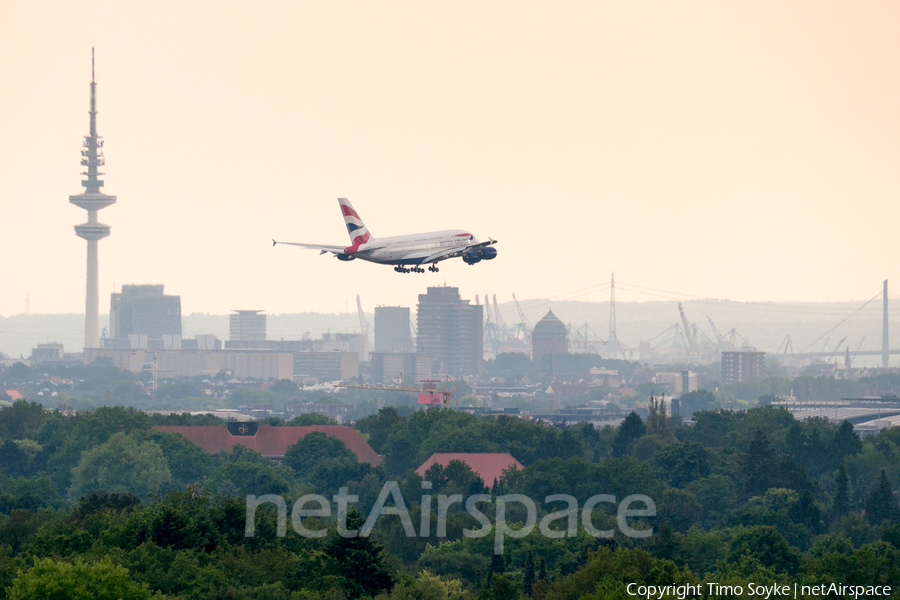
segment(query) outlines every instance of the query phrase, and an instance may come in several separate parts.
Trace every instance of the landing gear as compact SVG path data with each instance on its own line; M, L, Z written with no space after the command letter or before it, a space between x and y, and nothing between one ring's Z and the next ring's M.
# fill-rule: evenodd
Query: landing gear
M439 270L439 269L436 265L433 265L429 266L428 270L432 272L438 272Z
M394 268L395 272L409 273L410 272L424 273L424 271L421 267L415 266L409 268L399 265ZM438 269L434 268L435 272ZM428 268L431 269L431 267Z

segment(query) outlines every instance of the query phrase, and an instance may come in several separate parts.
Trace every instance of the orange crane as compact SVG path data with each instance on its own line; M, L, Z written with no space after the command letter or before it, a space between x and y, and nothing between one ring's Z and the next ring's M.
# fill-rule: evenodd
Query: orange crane
M403 376L401 372L401 386L393 386L362 384L339 384L334 386L355 389L400 392L412 392L418 394L418 404L435 405L448 404L450 399L453 395L457 388L448 389L450 381L449 377L446 378L443 389L439 389L436 385L442 381L430 379L421 381L423 385L419 387L402 385Z

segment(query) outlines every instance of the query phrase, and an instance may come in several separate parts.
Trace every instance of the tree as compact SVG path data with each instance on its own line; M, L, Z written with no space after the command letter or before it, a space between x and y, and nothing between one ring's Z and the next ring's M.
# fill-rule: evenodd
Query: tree
M307 434L286 450L284 464L292 469L301 476L311 471L321 462L326 459L347 460L353 462L357 461L356 455L339 439L328 436L324 432L315 431Z
M281 379L269 386L268 390L277 393L293 393L299 391L298 385L290 379Z
M631 412L625 419L619 428L612 447L612 457L621 457L627 455L633 442L643 436L646 432L646 428L643 421L635 412Z
M787 542L774 526L756 526L745 529L738 530L731 543L730 562L739 562L743 554L748 554L759 561L763 566L786 571L790 574L796 573L800 564L799 555Z
M370 415L358 420L354 425L361 433L370 435L368 441L371 447L377 452L381 454L385 452L388 439L392 433L405 427L406 422L406 418L400 415L395 407L384 407L375 414Z
M832 513L834 519L839 519L848 513L849 509L849 480L843 461L839 467L838 472L835 477L835 492Z
M44 407L37 403L24 400L18 400L10 406L0 410L0 438L15 439L20 439L31 436L40 426L46 418Z
M663 398L658 399L654 396L650 396L649 411L647 426L648 433L655 435L659 435L663 437L667 437L671 435L671 421Z
M348 583L345 590L349 598L358 598L364 596L374 597L378 594L390 590L394 584L394 578L389 569L383 553L383 547L367 537L358 536L352 537L342 537L334 533L326 548L326 554L334 559L339 573ZM346 515L347 531L359 531L363 524L362 516L356 508L351 508Z
M26 476L28 471L29 457L13 440L9 439L0 447L0 474L4 474L9 477L13 477Z
M124 433L117 433L109 438L107 442L83 453L80 461L73 471L73 480L68 494L74 499L95 491L113 493L132 493L141 498L146 499L150 493L156 491L171 480L171 474L167 462L159 445L151 441L139 442L132 436Z
M285 424L288 426L313 426L317 425L332 426L337 425L337 422L325 415L318 413L306 413L297 416Z
M713 411L719 406L714 394L707 390L697 390L682 395L680 399L680 412L682 415L689 416L696 412L705 411Z
M523 579L523 591L527 596L531 596L536 582L536 576L534 560L532 551L529 549L526 556Z
M502 554L492 554L490 566L487 575L485 586L490 589L494 577L503 574L506 570L505 561Z
M688 441L670 444L657 450L651 459L651 463L662 478L666 479L672 485L676 487L683 487L695 480L709 476L712 471L713 453L700 444Z
M866 516L870 523L874 525L879 525L885 520L892 522L896 520L898 509L893 498L893 494L884 469L882 469L878 480L873 486L866 500Z
M8 590L9 600L149 600L152 596L147 584L141 585L131 580L126 568L114 565L107 561L91 564L87 564L79 561L74 563L57 562L48 558L36 560L33 567L17 576Z

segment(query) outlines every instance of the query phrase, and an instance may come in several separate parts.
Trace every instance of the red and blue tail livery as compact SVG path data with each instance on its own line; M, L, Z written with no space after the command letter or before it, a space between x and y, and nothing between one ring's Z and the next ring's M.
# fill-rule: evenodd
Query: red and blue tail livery
M352 206L348 199L343 198L338 199L351 242L351 246L344 248L347 254L355 254L361 246L367 243L371 237L366 227Z
M481 243L469 232L462 230L448 230L428 233L380 238L373 237L347 198L338 198L339 205L350 239L350 246L345 247L273 241L273 245L284 244L319 250L320 254L331 253L343 261L359 259L374 263L393 265L396 272L424 272L422 265L428 265L428 271L438 272L437 262L453 258L461 258L466 264L473 265L483 260L491 260L497 256L497 250L491 246L497 242L492 239Z

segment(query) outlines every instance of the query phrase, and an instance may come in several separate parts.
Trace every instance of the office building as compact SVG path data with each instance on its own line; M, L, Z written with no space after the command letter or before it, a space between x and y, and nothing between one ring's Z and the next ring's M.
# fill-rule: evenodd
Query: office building
M410 329L410 309L406 307L380 306L375 308L374 317L374 352L383 353L413 353L413 342Z
M456 377L478 375L482 372L483 334L483 320L482 305L470 305L468 300L461 300L457 287L429 287L426 294L419 294L417 317L417 354L432 365L428 370L433 374L445 374Z
M119 340L136 339L129 336L146 336L146 340L161 340L164 335L182 335L180 296L164 295L164 285L159 285L123 285L121 293L112 293L111 298L110 321L110 337Z
M736 351L732 352L722 352L721 356L722 370L722 381L723 385L728 385L750 379L765 377L766 373L766 353L754 351Z
M230 341L261 341L266 340L266 314L258 314L264 311L257 310L236 310L234 314L230 315Z

